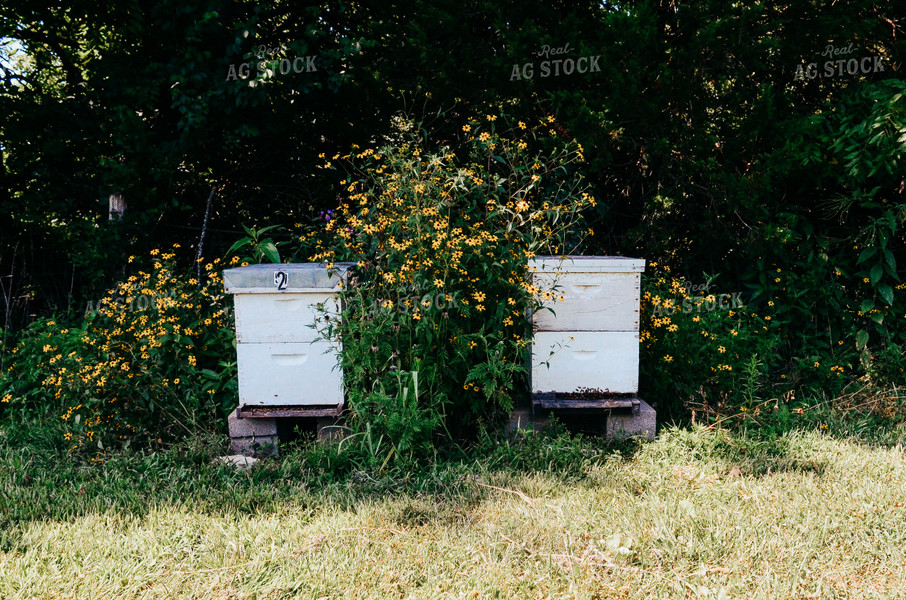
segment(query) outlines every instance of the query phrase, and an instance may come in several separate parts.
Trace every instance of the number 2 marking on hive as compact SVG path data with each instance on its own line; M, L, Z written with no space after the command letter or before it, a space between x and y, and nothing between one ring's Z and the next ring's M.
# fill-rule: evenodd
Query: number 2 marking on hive
M274 271L274 282L278 290L285 290L288 277L286 272L282 271Z

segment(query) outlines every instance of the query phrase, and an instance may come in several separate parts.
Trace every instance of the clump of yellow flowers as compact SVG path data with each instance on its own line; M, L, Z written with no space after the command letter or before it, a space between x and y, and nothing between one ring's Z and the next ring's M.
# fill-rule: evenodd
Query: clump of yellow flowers
M325 157L324 169L346 169L337 177L346 197L335 209L324 214L323 232L306 258L320 262L350 261L358 266L345 294L346 318L330 325L343 341L342 358L352 412L407 448L416 443L407 438L415 428L423 441L444 422L455 433L509 407L519 379L525 376L524 355L530 331L525 309L543 301L545 292L532 285L526 261L537 254L575 253L588 229L582 226L581 212L596 204L580 171L583 161L581 145L550 130L554 117L539 118L535 126L507 118L505 107L498 107L455 126L459 139L435 145L412 133L421 128L406 122L393 145L354 150L349 155ZM418 404L408 403L415 391L406 392L407 403L398 402L403 384L397 374L418 370Z
M20 411L43 410L56 406L61 432L71 451L86 450L93 452L140 436L156 440L174 432L214 425L226 407L234 403L233 367L222 359L231 355L232 322L228 297L223 294L220 258L203 264L201 281L195 277L194 263L178 269L176 260L179 245L169 250L154 249L143 262L132 256L127 261L137 271L111 289L102 298L89 302L80 324L63 327L56 319L35 321L13 351L13 360L6 373L0 374L0 386Z
M747 386L763 374L764 359L760 355L769 353L760 343L771 344L774 338L755 330L764 322L758 322L745 311L741 293L731 290L722 290L710 280L688 280L673 274L669 266L653 261L648 263L642 282L640 328L640 381L646 395L677 416L694 409L700 417L709 415L717 419L748 404ZM756 359L756 371L746 371L753 355Z

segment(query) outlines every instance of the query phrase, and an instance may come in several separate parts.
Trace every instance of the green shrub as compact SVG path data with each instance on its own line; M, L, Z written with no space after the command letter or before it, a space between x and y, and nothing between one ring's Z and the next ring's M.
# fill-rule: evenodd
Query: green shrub
M80 324L67 326L54 319L40 319L31 325L11 352L11 366L0 377L0 391L6 407L3 418L14 419L24 416L61 420L65 437L72 451L97 450L136 439L155 439L183 432L217 427L236 403L235 356L230 304L223 291L218 271L219 259L205 265L202 282L176 268L174 252L151 251L151 271L139 271L114 288L96 304L90 304Z
M382 148L355 149L353 154L328 161L325 167L336 168L333 161L343 161L349 174L341 182L349 196L336 210L324 214L324 232L312 238L308 261L349 261L357 265L344 293L344 319L329 321L322 334L342 342L341 357L353 430L386 439L399 455L425 454L441 435L469 436L510 409L527 372L525 363L530 329L525 308L536 308L549 291L536 290L528 278L527 259L541 253L557 254L572 251L582 238L580 211L595 203L576 168L583 158L579 144L555 138L552 116L532 127L520 122L509 127L503 114L492 114L463 124L464 140L458 148L432 147L405 122L398 141Z
M759 401L767 385L769 369L775 365L776 349L779 343L777 327L771 313L760 316L746 307L739 292L713 290L713 278L693 284L700 290L694 290L684 279L672 276L669 267L652 262L648 266L642 285L640 347L640 381L642 396L658 403L660 418L688 418L690 411L696 411L706 418L720 419L737 413L758 410Z
M895 344L871 353L867 365L861 364L857 332L871 316L845 311L831 328L817 331L808 329L810 308L843 290L841 284L828 284L810 298L805 297L811 283L805 274L785 271L776 265L762 271L756 293L734 296L737 292L712 290L690 291L684 279L672 276L669 267L651 263L642 283L640 383L642 395L658 404L660 418L686 420L696 418L711 422L756 424L765 431L783 431L810 407L830 401L843 405L837 398L857 378L870 389L869 395L883 395L887 380L878 373L882 367L890 371L903 361ZM840 295L842 307L847 301Z

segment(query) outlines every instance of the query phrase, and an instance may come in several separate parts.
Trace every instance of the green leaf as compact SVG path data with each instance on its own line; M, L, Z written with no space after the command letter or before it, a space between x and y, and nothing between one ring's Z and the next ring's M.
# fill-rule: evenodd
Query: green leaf
M879 264L875 264L871 269L869 273L870 282L873 285L877 284L880 280L883 274L883 267Z
M864 348L867 344L869 337L868 332L864 330L860 330L856 335L856 345L858 349Z
M894 300L894 294L892 289L888 284L883 284L879 286L878 290L881 295L888 305L892 305Z
M864 314L869 313L875 307L874 302L871 298L866 300L863 300L860 306L860 311Z
M265 257L273 263L280 263L280 256L278 251L275 245L272 241L268 240L260 244L260 248Z
M877 247L870 247L865 249L861 252L856 264L860 264L873 257L877 252Z
M232 245L226 254L228 255L237 249L242 247L251 243L252 240L247 237L239 240Z

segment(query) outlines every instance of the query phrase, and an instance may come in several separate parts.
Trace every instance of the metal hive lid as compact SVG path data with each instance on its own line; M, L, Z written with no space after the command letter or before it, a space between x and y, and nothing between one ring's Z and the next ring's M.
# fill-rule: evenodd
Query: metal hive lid
M587 273L608 272L644 272L646 262L645 259L616 256L540 256L528 261L529 268L534 268L536 272L583 272Z
M354 263L336 263L329 271L324 263L275 263L251 265L229 269L223 271L224 288L227 293L287 293L311 291L327 291L339 289L341 281L345 281L348 270Z

